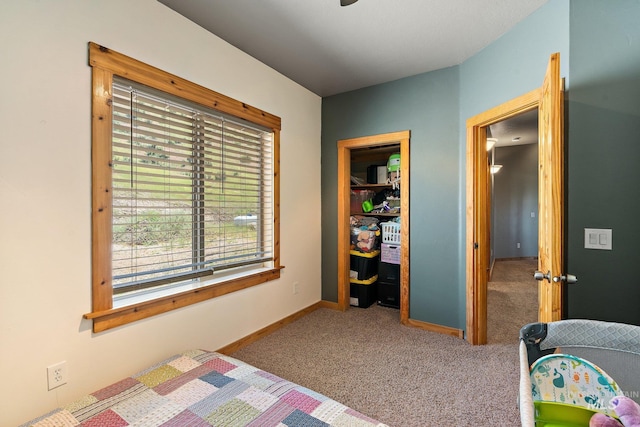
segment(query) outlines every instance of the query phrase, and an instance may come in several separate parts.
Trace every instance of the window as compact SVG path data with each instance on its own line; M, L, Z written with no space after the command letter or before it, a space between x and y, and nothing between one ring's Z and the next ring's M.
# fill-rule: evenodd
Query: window
M147 88L116 77L113 82L112 105L113 138L112 143L112 266L114 295L128 295L139 290L154 288L167 284L175 285L224 270L245 266L263 266L272 262L271 184L273 173L271 159L272 132L247 123L227 119L218 113L176 100L171 100L164 94L154 94Z
M95 332L279 278L279 190L278 169L280 119L264 112L97 45L90 43L90 62L93 74L93 128L92 132L93 164L93 309L85 317L93 319Z

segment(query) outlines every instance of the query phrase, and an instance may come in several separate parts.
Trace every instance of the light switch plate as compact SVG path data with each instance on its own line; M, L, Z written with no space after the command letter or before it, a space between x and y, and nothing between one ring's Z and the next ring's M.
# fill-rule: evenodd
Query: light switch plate
M599 229L585 228L584 245L585 248L589 249L612 250L612 229Z

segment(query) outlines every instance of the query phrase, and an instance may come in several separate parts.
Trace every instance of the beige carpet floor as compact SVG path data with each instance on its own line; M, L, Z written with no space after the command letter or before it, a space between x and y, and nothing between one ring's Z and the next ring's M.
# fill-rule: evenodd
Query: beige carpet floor
M517 407L518 377L518 331L530 306L538 303L517 290L511 294L510 288L519 288L516 272L502 272L496 267L493 275L501 280L490 284L489 297L491 342L484 346L472 346L460 339L400 325L398 310L374 305L366 309L352 308L344 313L322 308L231 355L235 357L332 398L391 426L401 427L422 426L519 426L519 413ZM520 265L507 264L501 267L520 269ZM495 321L510 325L492 325Z
M538 311L538 282L532 277L537 267L537 259L529 259L505 260L500 260L495 263L491 280L488 284L487 293L487 337L489 343L517 342L520 328L525 324L537 321Z

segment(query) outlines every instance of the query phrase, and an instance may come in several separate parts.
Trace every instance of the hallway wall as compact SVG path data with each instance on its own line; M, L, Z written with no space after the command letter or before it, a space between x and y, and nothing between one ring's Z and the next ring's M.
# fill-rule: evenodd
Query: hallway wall
M538 144L528 144L495 148L495 163L503 165L499 172L493 175L494 184L492 233L491 234L495 258L505 258L538 257Z

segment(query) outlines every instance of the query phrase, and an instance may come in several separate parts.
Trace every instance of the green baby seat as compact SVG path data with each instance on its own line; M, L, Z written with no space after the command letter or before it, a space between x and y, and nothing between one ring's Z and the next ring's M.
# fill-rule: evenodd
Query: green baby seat
M530 373L533 400L536 414L536 426L544 426L548 427L557 426L588 426L590 417L596 412L601 412L613 417L617 416L609 406L611 398L623 394L614 380L600 368L593 363L579 357L567 354L550 354L540 358L531 366Z

